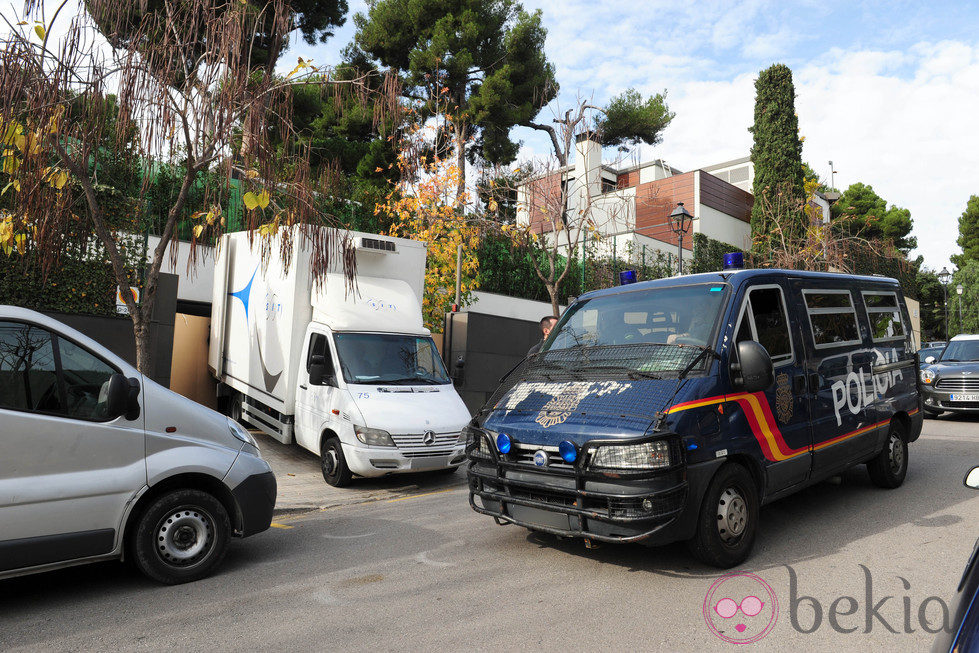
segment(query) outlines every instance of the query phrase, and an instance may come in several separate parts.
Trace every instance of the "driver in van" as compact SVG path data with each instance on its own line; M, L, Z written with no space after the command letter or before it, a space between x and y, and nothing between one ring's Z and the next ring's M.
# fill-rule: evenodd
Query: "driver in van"
M688 344L707 345L712 325L712 317L703 302L696 302L692 307L678 323L687 323L684 331L669 335L667 339L667 344Z

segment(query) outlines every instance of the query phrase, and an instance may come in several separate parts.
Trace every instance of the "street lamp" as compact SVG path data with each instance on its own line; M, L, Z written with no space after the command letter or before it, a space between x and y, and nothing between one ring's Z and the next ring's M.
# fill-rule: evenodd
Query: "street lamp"
M947 286L951 277L951 273L947 270L947 266L942 269L937 275L938 279L943 286L944 296L945 331L945 340L948 341L948 313L947 290Z
M959 332L961 333L964 331L962 321L963 323L962 312L962 297L964 289L963 284L959 284L956 286L956 290L958 297L959 326Z
M669 216L670 222L669 224L671 231L678 235L678 274L683 274L682 269L682 258L683 236L689 229L692 224L693 217L684 207L683 202L678 202L676 207Z

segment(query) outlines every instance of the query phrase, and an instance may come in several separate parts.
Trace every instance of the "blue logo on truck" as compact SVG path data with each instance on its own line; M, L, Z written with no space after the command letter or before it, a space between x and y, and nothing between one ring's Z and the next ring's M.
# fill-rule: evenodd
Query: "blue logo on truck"
M274 375L269 372L265 363L260 343L257 332L256 333L256 341L259 359L266 391L271 393L282 374L282 371ZM242 302L245 311L246 323L246 327L249 322L249 306L251 290L258 266L257 265L249 281L243 289L229 294ZM266 297L266 313L274 317L277 312L281 313L281 303L278 302L274 295L271 295Z

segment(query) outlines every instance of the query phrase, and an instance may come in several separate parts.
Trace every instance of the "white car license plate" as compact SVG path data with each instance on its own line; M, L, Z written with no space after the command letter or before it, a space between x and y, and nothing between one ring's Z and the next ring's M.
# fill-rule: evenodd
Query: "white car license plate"
M979 394L950 394L950 401L957 402L975 402L979 401Z

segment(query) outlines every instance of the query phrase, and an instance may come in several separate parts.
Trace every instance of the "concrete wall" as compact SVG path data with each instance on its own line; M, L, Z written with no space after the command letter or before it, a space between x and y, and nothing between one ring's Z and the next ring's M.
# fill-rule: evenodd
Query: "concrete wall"
M465 308L465 312L476 312L484 314L527 321L537 322L543 317L551 313L551 305L548 303L480 291L476 291L474 295L475 301ZM567 306L561 305L559 310L563 311Z
M177 300L210 304L214 275L214 248L207 246L198 246L196 265L189 265L191 243L184 241L172 241L160 271L180 276L180 281L177 291ZM152 257L154 251L160 241L159 237L149 236L148 259ZM171 254L176 250L176 261L174 264Z
M739 249L749 249L751 244L751 235L750 224L703 204L699 204L697 219L693 224L693 232L702 233L711 238L730 244Z

